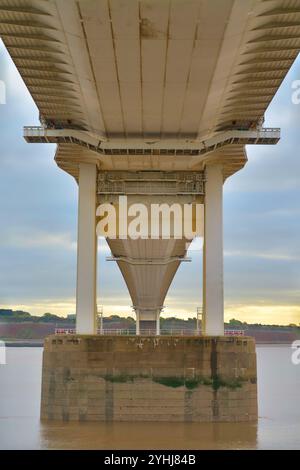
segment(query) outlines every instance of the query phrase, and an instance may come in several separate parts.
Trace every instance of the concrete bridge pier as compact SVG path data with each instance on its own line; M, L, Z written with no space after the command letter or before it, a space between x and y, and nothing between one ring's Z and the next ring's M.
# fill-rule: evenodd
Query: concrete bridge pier
M41 418L47 420L82 421L141 421L216 422L255 421L257 417L256 359L254 338L198 336L189 337L179 336L150 336L54 335L46 338L44 350L41 411Z
M160 318L161 308L157 309L143 309L135 308L136 316L136 335L153 335L160 336Z

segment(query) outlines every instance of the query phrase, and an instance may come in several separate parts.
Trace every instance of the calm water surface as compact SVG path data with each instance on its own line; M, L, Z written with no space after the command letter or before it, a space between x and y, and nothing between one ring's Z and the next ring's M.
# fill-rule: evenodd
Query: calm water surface
M182 423L40 423L39 418L42 348L7 348L7 365L0 365L0 449L177 449L300 449L300 367L291 363L291 346L258 346L257 351L258 367L259 419L257 424L231 423L212 424Z

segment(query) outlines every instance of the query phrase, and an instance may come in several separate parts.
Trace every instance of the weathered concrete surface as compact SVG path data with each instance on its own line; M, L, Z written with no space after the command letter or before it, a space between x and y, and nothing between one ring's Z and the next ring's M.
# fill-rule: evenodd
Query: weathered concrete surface
M257 419L256 359L254 339L247 337L165 337L54 335L45 339L42 387L41 418L50 420L163 421L249 421Z

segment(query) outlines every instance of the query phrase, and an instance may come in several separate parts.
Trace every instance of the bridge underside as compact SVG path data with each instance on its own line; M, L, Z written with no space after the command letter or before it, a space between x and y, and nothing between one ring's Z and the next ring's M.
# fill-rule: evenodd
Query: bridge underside
M251 420L257 417L255 347L251 339L224 338L222 198L224 180L243 168L247 160L245 145L276 144L280 136L279 129L264 129L264 113L300 50L300 0L41 0L0 0L0 35L40 112L40 127L25 127L24 136L28 142L56 143L55 160L58 166L76 179L79 189L76 319L77 336L46 339L43 372L42 418L61 419L218 421ZM179 207L200 205L200 228L192 234L176 238L172 231L167 239L162 236L134 239L121 236L129 221L119 223L115 236L106 235L112 254L111 260L117 262L127 285L137 317L137 333L141 334L146 324L159 335L159 316L170 284L181 262L186 261L187 247L195 235L203 236L203 315L202 328L205 338L108 338L95 336L97 303L96 280L97 240L96 227L102 220L95 207L106 203L109 210L120 212L120 198L126 195L133 204L178 203Z
M126 283L132 300L137 319L137 334L143 333L144 330L149 333L149 328L155 331L159 334L159 317L164 305L164 301L169 287L181 261L185 258L189 241L185 239L179 240L174 239L164 240L159 239L157 240L112 240L108 239L109 246L117 261L119 267Z

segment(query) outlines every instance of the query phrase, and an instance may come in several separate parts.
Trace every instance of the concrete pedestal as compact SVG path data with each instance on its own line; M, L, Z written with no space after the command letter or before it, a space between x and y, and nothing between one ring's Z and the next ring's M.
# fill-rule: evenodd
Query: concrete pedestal
M45 339L42 386L41 418L46 420L113 421L193 421L197 422L228 421L251 421L257 418L256 356L254 339L247 337L160 337L64 335L54 335Z

